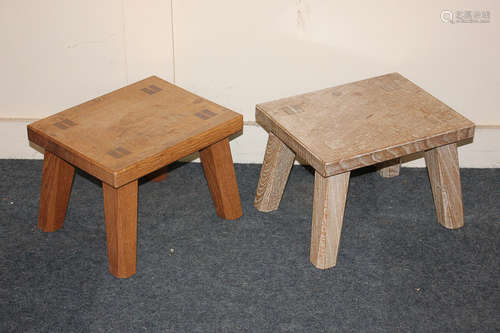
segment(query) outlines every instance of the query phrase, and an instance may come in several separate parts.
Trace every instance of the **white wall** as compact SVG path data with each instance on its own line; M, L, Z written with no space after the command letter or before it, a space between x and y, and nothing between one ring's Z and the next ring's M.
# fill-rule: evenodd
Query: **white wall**
M98 96L155 73L169 80L173 79L170 1L154 0L108 0L104 1L92 0L79 1L67 0L26 0L12 1L0 0L0 43L1 47L0 118L41 118Z
M212 98L243 113L248 120L253 120L255 103L344 83L390 72L400 72L478 124L500 124L498 96L500 85L500 16L500 1L451 1L351 0L347 1L303 0L244 1L224 0L212 1L174 0L174 20L176 71L177 83ZM439 16L443 9L488 9L493 13L489 24L444 24Z
M254 107L256 103L348 82L390 72L398 71L479 125L474 143L460 148L461 165L473 167L500 167L500 43L500 2L495 0L465 1L407 1L385 0L376 1L276 0L271 1L203 0L168 0L49 1L23 0L11 2L0 0L0 34L2 77L0 84L0 117L36 119L56 112L154 73L183 87L242 113L247 122L254 120ZM253 126L245 126L245 134L233 141L233 157L237 162L261 162L266 138L264 131ZM10 140L25 148L0 147L0 158L30 158L38 155L29 154L23 122L4 122L0 128L9 128ZM490 24L450 24L441 22L440 13L444 10L490 10ZM408 165L423 166L421 160Z

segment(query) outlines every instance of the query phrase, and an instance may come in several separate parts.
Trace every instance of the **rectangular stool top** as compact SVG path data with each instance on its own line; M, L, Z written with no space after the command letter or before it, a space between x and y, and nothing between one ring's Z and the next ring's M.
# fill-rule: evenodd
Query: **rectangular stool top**
M241 130L243 123L241 115L180 88L157 77L153 76L28 125L28 134L29 140L113 186L118 187L203 148Z
M256 105L256 121L269 132L274 134L325 177L396 158L402 156L470 138L474 136L474 124L470 121L398 73L392 73L386 75Z

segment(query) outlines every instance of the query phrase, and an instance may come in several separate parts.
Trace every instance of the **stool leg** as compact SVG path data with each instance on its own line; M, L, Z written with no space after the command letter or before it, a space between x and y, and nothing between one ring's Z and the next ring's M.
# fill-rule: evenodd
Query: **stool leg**
M164 180L168 177L167 166L164 167L159 169L153 172L149 175L147 176L148 178L149 179L154 182L160 182Z
M400 159L398 158L396 159L380 163L377 167L379 175L385 178L391 178L397 176L399 176L400 172Z
M59 229L63 226L70 195L75 170L73 166L50 152L46 150L44 156L44 162L42 176L42 185L41 190L38 223L38 227L45 232L52 232Z
M137 195L138 187L138 181L136 180L119 188L115 188L103 182L104 209L105 213L108 254L109 267L111 274L119 278L127 278L135 274L136 270L137 229L137 209L138 199Z
M254 202L254 206L260 211L267 212L278 209L293 163L295 159L295 153L291 150L278 138L273 134L269 132L269 136L264 159Z
M200 151L200 157L211 194L217 213L221 218L231 220L239 218L242 214L242 210L232 157L228 138L226 138Z
M425 151L425 159L431 184L433 194L437 217L440 224L449 229L457 229L464 225L462 196L457 149L456 143L454 143Z
M325 269L335 266L337 259L345 206L349 182L350 172L348 172L328 177L324 177L315 171L315 181L312 228L310 255L310 261L316 268Z

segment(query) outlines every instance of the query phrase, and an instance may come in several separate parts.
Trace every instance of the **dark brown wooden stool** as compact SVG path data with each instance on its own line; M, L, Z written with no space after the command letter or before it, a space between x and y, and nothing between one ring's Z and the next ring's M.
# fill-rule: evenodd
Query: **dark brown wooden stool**
M254 204L258 210L266 212L278 209L288 176L296 155L308 162L315 170L315 181L310 260L317 268L326 269L336 265L350 172L361 167L376 164L382 177L391 177L399 174L399 157L418 152L424 151L439 223L450 230L464 226L462 198L457 151L457 142L472 138L474 134L474 124L399 74L393 73L378 77L261 104L256 106L256 121L270 133Z
M191 93L156 77L151 77L28 125L28 139L45 149L38 225L41 230L50 232L59 229L63 226L74 174L74 168L78 167L102 181L104 200L109 265L110 271L115 277L126 278L136 273L137 214L137 201L138 179L153 172L153 180L160 180L166 177L165 166L198 150L218 216L227 219L236 219L242 215L242 211L228 137L242 130L243 123L241 115Z

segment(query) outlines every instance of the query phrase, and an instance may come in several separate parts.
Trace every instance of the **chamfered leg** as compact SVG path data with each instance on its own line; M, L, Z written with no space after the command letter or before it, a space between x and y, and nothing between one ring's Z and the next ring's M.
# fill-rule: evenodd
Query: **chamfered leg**
M137 194L138 188L138 181L137 180L117 188L102 182L103 188L104 204L106 227L109 267L111 274L119 278L127 278L135 274L136 270L137 234L137 212L138 198Z
M313 215L310 254L310 261L316 267L322 269L326 269L336 265L345 207L349 181L350 172L348 172L328 177L324 177L316 171L315 173Z
M425 159L431 184L437 216L439 223L445 227L451 229L456 229L464 226L463 208L461 186L457 147L456 143L453 143L425 151Z
M46 150L44 154L44 162L42 176L42 185L41 190L38 222L38 226L42 231L51 232L59 229L63 226L70 195L75 169L72 165L68 163L54 154Z
M377 171L379 175L385 178L391 178L397 176L399 176L400 172L400 160L399 158L388 161L384 162L383 162L378 165L377 166Z
M274 134L269 133L267 145L258 185L254 201L254 205L259 211L268 212L278 209L293 163L295 159L295 153L291 150L278 138Z
M207 147L200 151L200 157L206 178L217 213L221 218L231 220L239 218L242 214L242 210L232 157L228 137Z

